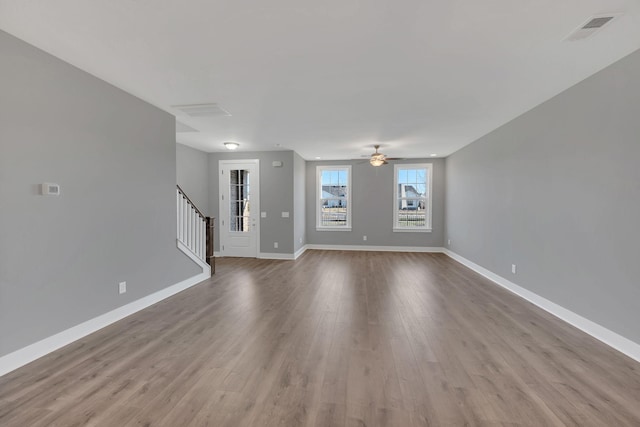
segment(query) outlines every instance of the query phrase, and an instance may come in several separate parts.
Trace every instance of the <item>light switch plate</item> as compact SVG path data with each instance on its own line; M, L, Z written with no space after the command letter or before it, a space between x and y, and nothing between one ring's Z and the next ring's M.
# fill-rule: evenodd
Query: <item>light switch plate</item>
M282 212L282 218L289 218L289 212Z
M267 212L261 212L260 216L262 217L260 218L266 218L267 216Z

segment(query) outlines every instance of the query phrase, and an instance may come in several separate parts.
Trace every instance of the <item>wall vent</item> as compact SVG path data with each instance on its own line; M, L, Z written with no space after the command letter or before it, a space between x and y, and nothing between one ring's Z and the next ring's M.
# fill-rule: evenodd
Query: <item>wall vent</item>
M176 133L198 132L200 132L198 130L187 125L181 122L176 120Z
M229 112L220 107L217 103L207 103L203 104L197 104L175 105L170 107L178 110L187 115L191 117L209 117L232 116Z
M610 14L600 15L592 17L587 21L571 33L565 40L571 41L582 40L590 37L602 29L606 25L617 18L621 14L617 13L615 14Z

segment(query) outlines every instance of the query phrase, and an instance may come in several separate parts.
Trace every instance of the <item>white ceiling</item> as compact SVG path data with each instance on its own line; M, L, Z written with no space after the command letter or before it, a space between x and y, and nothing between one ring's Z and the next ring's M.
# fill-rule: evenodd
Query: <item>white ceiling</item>
M446 156L640 47L640 2L636 0L324 0L116 0L0 0L0 28L177 116L180 121L200 132L176 134L178 142L206 151L223 151L223 141L239 141L241 150L293 149L306 159L345 159L371 153L373 144L381 144L383 153L396 157L426 157L433 153ZM562 41L573 30L595 15L608 12L625 13L591 38L576 42ZM216 102L233 116L197 119L184 116L170 105Z

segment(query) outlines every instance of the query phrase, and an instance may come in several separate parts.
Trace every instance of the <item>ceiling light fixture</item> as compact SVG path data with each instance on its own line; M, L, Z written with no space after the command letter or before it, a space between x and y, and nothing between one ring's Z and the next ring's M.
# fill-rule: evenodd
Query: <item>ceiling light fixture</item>
M236 150L239 146L239 144L234 142L225 142L224 144L227 149L232 150Z
M384 164L385 164L385 157L383 154L379 154L377 155L373 155L370 159L370 163L371 165L376 167L381 166Z

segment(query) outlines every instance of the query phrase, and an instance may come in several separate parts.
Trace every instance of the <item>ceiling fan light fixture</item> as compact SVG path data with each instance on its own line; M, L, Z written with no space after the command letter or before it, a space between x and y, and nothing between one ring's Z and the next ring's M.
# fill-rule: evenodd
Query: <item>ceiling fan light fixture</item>
M239 146L239 144L234 142L225 142L224 145L227 149L232 150L236 150Z
M370 163L371 165L376 167L381 166L386 163L383 155L379 155L377 156L372 156L370 160Z

